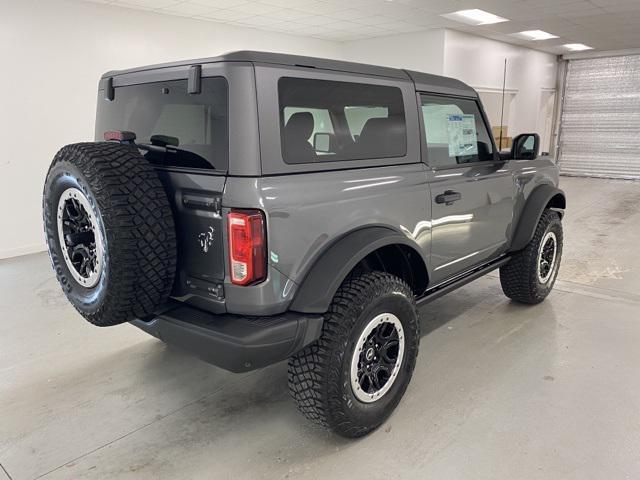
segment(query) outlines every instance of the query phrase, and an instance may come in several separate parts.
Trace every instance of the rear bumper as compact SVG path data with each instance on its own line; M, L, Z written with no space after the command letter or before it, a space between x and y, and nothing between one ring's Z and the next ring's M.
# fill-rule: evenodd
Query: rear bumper
M312 315L289 312L280 315L263 317L247 317L229 314L216 315L182 304L178 304L150 319L137 319L131 322L135 326L169 344L184 349L207 362L233 372L245 372L284 360L319 338L321 332L323 319L322 315Z

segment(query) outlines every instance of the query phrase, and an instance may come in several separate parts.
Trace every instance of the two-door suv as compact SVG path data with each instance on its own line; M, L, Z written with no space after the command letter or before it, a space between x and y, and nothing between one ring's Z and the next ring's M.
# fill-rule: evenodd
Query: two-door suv
M515 136L510 152L498 152L477 92L460 81L412 71L322 59L257 52L237 52L218 57L108 72L99 81L95 142L66 145L55 156L44 187L44 222L50 256L58 279L68 299L88 321L101 327L129 322L165 342L187 350L213 364L238 373L289 359L289 388L302 414L344 436L357 437L374 430L391 414L405 392L414 369L420 339L419 306L499 267L503 292L514 301L533 304L543 301L554 284L561 259L564 194L558 188L558 171L551 158L538 156L539 138L535 133Z

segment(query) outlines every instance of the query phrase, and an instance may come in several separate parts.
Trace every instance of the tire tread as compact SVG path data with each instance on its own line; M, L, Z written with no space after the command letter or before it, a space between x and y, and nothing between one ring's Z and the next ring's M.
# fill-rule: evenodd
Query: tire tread
M549 289L540 289L537 280L537 257L539 245L549 225L556 223L560 224L560 215L555 211L547 209L542 213L533 237L524 249L516 253L508 263L500 268L500 279L502 290L507 297L518 302L528 304L536 304L542 302L549 293ZM562 234L557 240L562 244Z
M342 396L340 379L343 357L347 350L350 334L356 320L368 304L376 298L392 289L400 292L410 300L417 319L419 317L410 287L402 280L388 273L374 271L358 275L351 275L343 283L335 295L326 315L321 336L317 341L290 358L288 366L288 379L289 389L298 409L306 418L319 425L333 430L341 435L353 438L363 436L379 426L386 417L381 419L376 425L358 425L351 421L342 407ZM419 340L419 322L415 321L416 335L406 336L415 340L416 356ZM415 365L415 356L409 367L411 373Z
M49 171L49 176L55 167L63 167L66 163L75 166L82 174L99 207L106 235L110 269L106 297L101 306L94 312L84 311L81 306L73 305L91 323L101 326L109 326L148 316L167 300L173 285L176 267L176 233L172 211L165 191L154 168L134 147L110 142L80 143L65 146L56 154ZM45 215L45 227L50 250L56 222Z

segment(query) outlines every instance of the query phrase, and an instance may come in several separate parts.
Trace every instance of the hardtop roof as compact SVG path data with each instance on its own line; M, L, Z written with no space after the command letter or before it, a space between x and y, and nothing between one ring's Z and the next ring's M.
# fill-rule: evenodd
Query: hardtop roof
M236 51L213 57L163 63L121 70L110 71L102 75L102 79L138 72L167 68L225 62L243 62L260 63L306 67L392 78L411 81L415 84L416 90L430 92L477 97L476 91L466 84L453 78L402 69L337 60L295 55L255 51Z

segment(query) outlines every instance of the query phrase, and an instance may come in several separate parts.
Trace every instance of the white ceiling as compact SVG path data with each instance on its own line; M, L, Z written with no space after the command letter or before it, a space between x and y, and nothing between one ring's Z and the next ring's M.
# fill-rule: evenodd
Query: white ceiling
M434 28L446 27L554 53L568 53L560 46L565 43L584 43L598 50L616 50L640 47L640 0L87 0L93 2L153 11L158 13L187 17L233 25L339 41L345 41L413 32ZM439 15L459 10L479 8L506 18L511 21L485 26L471 26L445 19ZM560 37L552 40L530 41L515 38L509 34L534 29L544 30Z

